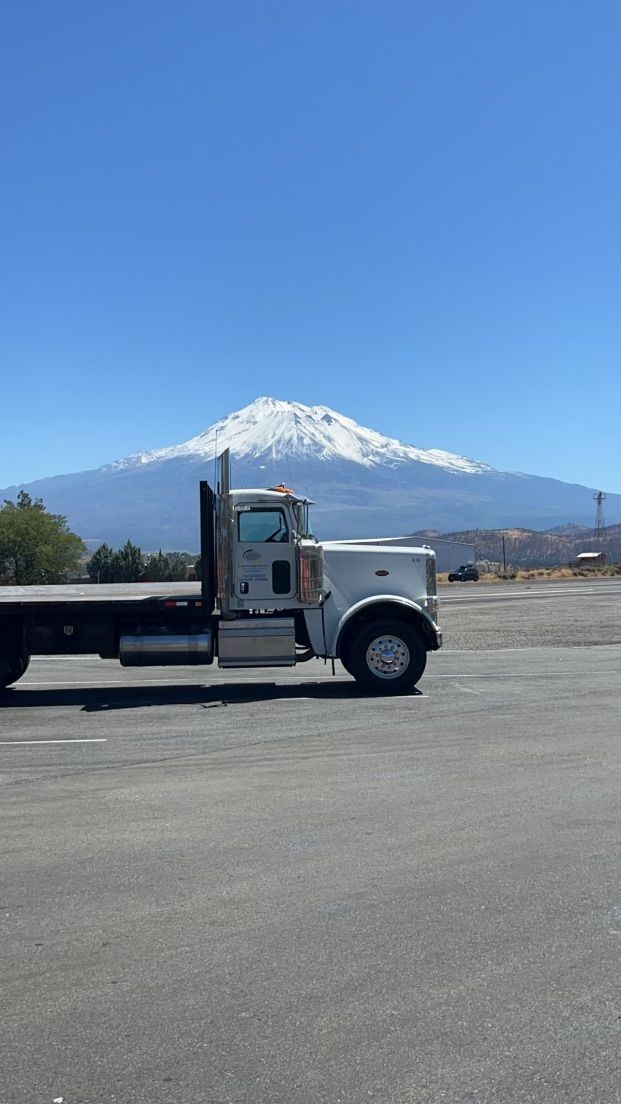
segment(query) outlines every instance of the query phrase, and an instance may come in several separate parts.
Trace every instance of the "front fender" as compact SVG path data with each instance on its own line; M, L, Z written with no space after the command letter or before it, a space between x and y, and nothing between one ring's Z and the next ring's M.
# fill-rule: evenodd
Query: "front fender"
M425 629L431 641L431 649L436 650L442 646L442 636L441 631L429 613L418 603L398 595L382 594L365 598L356 603L343 614L338 624L333 649L330 653L338 656L341 642L352 621L375 606L389 607L383 611L386 616L390 616L390 607L399 607L398 612L402 614L406 610L410 610L414 619L421 620L425 623Z

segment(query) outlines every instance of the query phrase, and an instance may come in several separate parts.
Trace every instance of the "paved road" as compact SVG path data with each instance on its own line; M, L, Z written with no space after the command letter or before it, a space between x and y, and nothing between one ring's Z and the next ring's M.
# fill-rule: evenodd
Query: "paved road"
M342 670L335 679L318 663L299 672L208 672L124 671L111 661L39 659L0 707L0 814L2 957L0 1100L4 1104L101 1104L353 1102L460 1104L467 1102L611 1104L621 1101L621 1007L617 977L621 952L620 787L621 600L612 585L579 601L548 599L445 602L443 621L450 648L432 657L418 694L400 698L361 699ZM604 643L582 639L589 623L607 624ZM548 637L532 645L545 622Z
M440 599L441 621L446 637L446 648L471 650L541 646L572 647L579 645L596 646L621 643L621 578L545 582L497 584L456 584L441 589Z
M573 601L589 597L611 596L618 597L621 593L621 577L583 578L556 580L540 580L526 581L462 583L440 585L440 594L443 605L452 605L456 602L503 601L514 600L561 599Z

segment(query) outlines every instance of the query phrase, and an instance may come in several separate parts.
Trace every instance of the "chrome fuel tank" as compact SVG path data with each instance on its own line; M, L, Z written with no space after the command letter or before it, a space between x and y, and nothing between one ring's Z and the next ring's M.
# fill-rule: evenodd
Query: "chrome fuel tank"
M207 665L213 663L213 631L208 628L202 628L198 631L187 633L173 633L164 628L147 633L124 634L120 637L119 654L121 665L126 666Z

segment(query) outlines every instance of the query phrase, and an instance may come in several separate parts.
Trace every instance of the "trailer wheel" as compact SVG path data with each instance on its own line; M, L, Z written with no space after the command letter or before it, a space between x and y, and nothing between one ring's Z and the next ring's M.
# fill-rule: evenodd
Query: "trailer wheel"
M349 647L346 666L361 687L370 692L384 694L402 692L413 688L422 676L426 667L427 653L423 640L415 628L401 620L379 620L363 626L353 639Z
M0 689L3 689L16 682L20 679L27 669L30 661L30 655L26 650L10 652L0 652Z

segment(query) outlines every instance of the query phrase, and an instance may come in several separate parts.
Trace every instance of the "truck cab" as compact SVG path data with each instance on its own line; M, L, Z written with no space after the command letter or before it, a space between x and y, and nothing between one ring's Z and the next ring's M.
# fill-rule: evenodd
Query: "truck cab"
M235 490L221 495L216 507L216 521L218 537L219 595L221 612L228 617L247 610L268 609L293 609L320 602L323 556L321 547L308 532L309 500L297 496L289 488Z
M221 666L261 666L267 648L273 664L291 665L309 658L340 659L351 674L368 689L395 690L414 686L424 671L428 652L440 648L442 639L437 620L436 554L429 548L392 548L316 541L310 530L309 509L312 503L283 485L269 489L230 490L230 460L226 451L220 459L220 481L215 503L219 619L218 632L218 661ZM277 634L270 644L270 633Z

